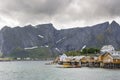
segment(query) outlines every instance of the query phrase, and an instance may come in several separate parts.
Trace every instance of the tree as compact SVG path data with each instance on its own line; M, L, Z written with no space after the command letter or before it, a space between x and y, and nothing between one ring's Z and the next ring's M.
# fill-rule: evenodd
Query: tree
M89 54L95 54L100 52L100 49L94 48L84 48L81 52L80 50L74 51L69 51L64 53L68 56L76 56Z
M0 57L4 56L3 55L2 51L1 53L0 51Z
M18 57L22 59L23 58L25 58L29 56L29 53L23 49L19 47L18 47L14 49L10 54L11 57L16 58Z
M94 48L87 48L83 49L81 53L84 54L95 54L100 52L100 49Z
M80 51L69 51L64 53L68 56L79 56L80 55Z

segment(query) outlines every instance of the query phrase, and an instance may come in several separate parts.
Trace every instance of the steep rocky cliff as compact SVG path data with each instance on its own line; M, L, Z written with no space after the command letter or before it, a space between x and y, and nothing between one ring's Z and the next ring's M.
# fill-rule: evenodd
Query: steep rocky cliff
M7 27L7 26L1 29L0 34L0 51L5 54L8 54L17 47L23 48L23 49L35 47L48 47L54 52L62 52L72 50L78 50L82 48L85 44L88 47L96 47L100 48L101 46L109 44L114 46L116 49L120 49L120 37L119 32L120 34L120 28L119 24L114 21L110 24L107 22L95 25L82 28L77 28L65 29L59 30L55 29L53 25L51 23L49 24L43 24L34 26L30 25L22 27L17 27L13 28Z

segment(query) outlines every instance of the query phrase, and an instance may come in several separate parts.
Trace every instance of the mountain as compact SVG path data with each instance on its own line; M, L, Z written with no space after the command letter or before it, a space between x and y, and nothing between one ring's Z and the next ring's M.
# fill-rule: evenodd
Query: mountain
M120 27L118 23L114 21L112 23L106 22L91 26L80 28L74 28L58 30L54 28L54 27L51 23L47 24L36 25L36 26L29 25L22 27L18 27L20 26L13 28L9 28L11 27L6 26L0 30L0 51L4 54L10 54L14 49L18 47L24 49L30 48L30 49L34 47L48 47L52 50L53 54L55 52L63 52L71 50L79 50L85 45L88 47L95 47L99 48L103 46L108 44L113 45L116 49L120 49L120 34L119 36L120 31Z

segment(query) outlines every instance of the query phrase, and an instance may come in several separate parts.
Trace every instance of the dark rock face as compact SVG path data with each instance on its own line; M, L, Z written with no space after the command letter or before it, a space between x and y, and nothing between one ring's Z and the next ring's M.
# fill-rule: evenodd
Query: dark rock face
M114 21L110 24L107 22L103 23L92 26L81 28L73 28L69 29L57 30L54 28L52 24L45 24L34 26L30 25L23 27L14 27L16 28L4 27L0 32L0 51L5 54L9 54L11 51L17 47L24 48L37 46L40 47L50 47L53 52L58 51L58 52L62 52L72 50L79 50L85 45L88 47L97 47L99 48L103 46L108 44L113 45L116 49L120 49L120 37L119 32L120 34L120 28L119 24Z

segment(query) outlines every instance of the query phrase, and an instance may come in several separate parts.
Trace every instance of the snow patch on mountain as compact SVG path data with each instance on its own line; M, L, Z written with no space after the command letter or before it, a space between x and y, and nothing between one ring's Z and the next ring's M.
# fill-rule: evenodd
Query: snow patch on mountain
M41 38L43 38L45 37L41 35L37 35Z

